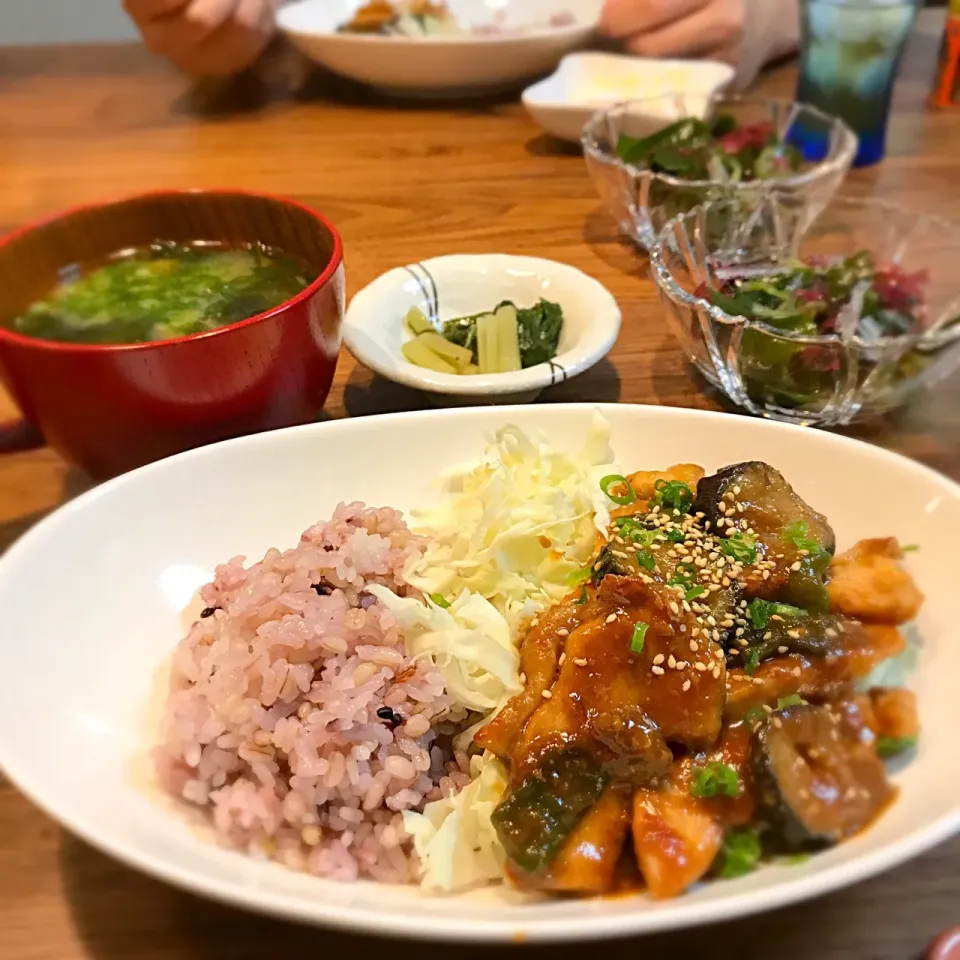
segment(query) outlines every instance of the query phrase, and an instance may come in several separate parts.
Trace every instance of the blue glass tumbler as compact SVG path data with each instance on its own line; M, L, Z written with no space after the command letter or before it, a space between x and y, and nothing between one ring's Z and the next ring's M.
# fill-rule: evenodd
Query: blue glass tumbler
M900 61L917 13L917 0L800 0L802 29L801 60L797 99L844 120L858 135L861 144L853 165L866 166L878 162L885 154L887 126L893 89ZM790 137L810 161L820 160L826 151L823 130L799 125Z

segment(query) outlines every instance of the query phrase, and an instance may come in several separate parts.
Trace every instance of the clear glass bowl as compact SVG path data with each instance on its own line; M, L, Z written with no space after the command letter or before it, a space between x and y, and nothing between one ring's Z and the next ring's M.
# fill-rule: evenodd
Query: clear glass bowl
M601 197L622 230L645 250L650 250L666 221L700 204L715 199L738 199L749 209L764 193L772 191L781 196L806 199L811 205L825 206L840 186L857 151L857 138L846 124L810 106L779 100L690 93L678 93L628 101L594 115L584 128L581 141L588 170ZM709 121L718 114L730 114L742 125L770 121L782 137L804 151L808 162L802 171L789 176L748 182L688 181L625 163L617 156L616 147L621 135L643 138L684 117L703 117Z
M711 201L668 222L651 254L651 266L662 304L690 361L734 403L755 415L806 425L841 425L864 415L889 412L960 367L960 226L880 201L836 197L826 210L808 198L770 196L763 198L746 218L738 201ZM858 307L840 312L834 333L810 336L788 333L764 323L728 314L698 295L704 283L717 287L728 273L764 275L783 263L812 256L846 257L863 250L871 251L878 266L894 264L911 273L926 271L924 328L898 336L867 338L857 331Z

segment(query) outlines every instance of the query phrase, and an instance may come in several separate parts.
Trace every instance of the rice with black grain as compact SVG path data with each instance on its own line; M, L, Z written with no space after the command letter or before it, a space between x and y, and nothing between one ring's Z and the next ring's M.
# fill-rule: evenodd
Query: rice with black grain
M368 876L387 883L416 880L419 868L402 824L402 814L467 783L466 757L452 757L448 735L466 718L445 693L442 677L429 660L408 658L394 616L363 591L369 583L379 583L404 596L413 591L401 579L405 562L426 543L410 532L398 511L355 503L338 507L330 521L309 528L293 550L270 550L261 562L245 568L242 556L216 568L215 580L200 591L206 610L177 648L156 764L162 785L175 795L209 810L218 834L256 856L273 857L291 867L339 880Z

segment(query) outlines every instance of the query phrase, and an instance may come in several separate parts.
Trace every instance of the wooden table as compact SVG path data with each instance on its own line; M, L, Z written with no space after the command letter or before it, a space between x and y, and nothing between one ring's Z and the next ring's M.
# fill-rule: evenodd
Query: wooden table
M322 209L340 227L346 244L349 286L353 292L391 266L449 252L515 252L548 256L574 264L610 286L624 310L624 332L607 362L546 394L543 401L604 400L715 408L718 404L692 375L662 319L645 263L624 241L596 199L578 153L540 134L515 101L434 107L379 101L329 77L303 78L286 71L239 89L191 93L182 79L135 47L0 49L0 228L4 229L75 203L153 188L235 186L295 195ZM61 830L0 778L0 960L277 958L282 954L389 951L399 957L439 956L440 947L374 941L283 925L194 899L122 867ZM603 947L616 956L870 960L916 958L936 932L960 921L960 839L906 866L833 897L732 924ZM880 194L959 218L960 114L926 112L942 17L931 13L921 23L903 70L887 162L853 177L851 191ZM0 457L0 549L47 512L89 486L89 481L47 450ZM908 454L960 480L960 381L956 378L904 414L858 431L867 439ZM344 354L326 410L332 418L423 407L423 397L375 378ZM790 94L794 69L782 68L762 80L765 90ZM535 949L540 956L575 955L578 947ZM0 395L0 420L16 412ZM461 948L460 956L480 956L480 948Z

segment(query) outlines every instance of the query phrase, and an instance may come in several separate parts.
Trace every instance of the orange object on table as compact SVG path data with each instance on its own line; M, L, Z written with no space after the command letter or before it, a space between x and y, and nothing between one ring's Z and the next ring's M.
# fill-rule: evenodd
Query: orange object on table
M958 960L960 956L960 926L943 934L932 946L926 960Z
M950 0L948 15L945 32L941 65L936 85L931 100L932 105L942 107L960 105L960 0Z

